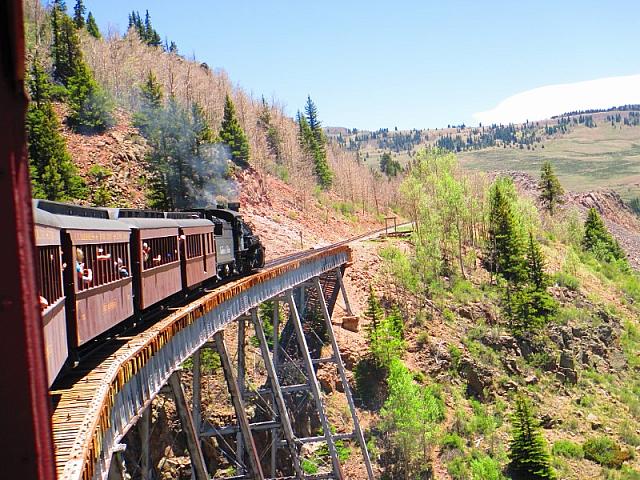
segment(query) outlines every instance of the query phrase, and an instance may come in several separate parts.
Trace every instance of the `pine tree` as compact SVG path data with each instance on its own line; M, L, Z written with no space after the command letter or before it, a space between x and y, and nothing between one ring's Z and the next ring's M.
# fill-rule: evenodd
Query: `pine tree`
M538 243L534 238L532 232L529 232L529 241L526 259L528 279L531 285L537 290L547 289L549 282L548 276L545 271L545 261L542 252Z
M160 36L155 29L151 26L151 18L148 10L146 10L144 26L144 35L143 37L146 41L148 45L153 46L161 46L162 42Z
M541 191L539 199L552 216L554 214L555 208L560 201L561 197L564 193L564 191L558 179L553 170L552 164L548 161L545 161L541 170L541 175L539 183L539 187Z
M249 167L250 153L248 140L236 116L235 108L230 96L226 95L223 119L219 136L223 143L227 144L231 151L232 161L242 168Z
M554 316L557 310L557 303L547 290L549 283L549 278L544 270L545 266L544 258L539 246L530 231L526 260L526 271L527 283L518 285L511 289L509 299L510 303L509 307L511 327L516 335L525 335L539 329Z
M307 105L308 116L303 115L298 111L297 118L299 129L299 142L302 149L306 156L312 160L314 164L314 172L320 186L325 190L330 188L333 180L333 175L328 165L326 158L326 152L324 144L325 140L321 129L314 132L309 122L310 117L313 121L317 128L319 128L319 122L316 117L315 106L311 101L311 106Z
M75 25L79 30L85 26L85 22L84 15L86 11L86 7L84 5L83 0L76 0L76 3L74 7L74 13L73 20Z
M73 75L68 79L69 105L71 109L68 118L69 123L75 130L83 133L100 132L110 128L114 123L112 115L112 105L105 92L98 84L86 63L80 58L76 63Z
M203 108L196 102L192 106L192 121L194 133L194 137L196 148L203 144L209 144L214 142L214 134L208 122Z
M608 262L621 260L626 262L626 255L624 251L610 233L595 208L590 208L584 226L584 236L582 240L582 245L583 249L592 253L600 260Z
M509 179L499 179L491 186L490 195L489 244L492 267L496 273L509 282L517 283L521 281L525 274L523 266L524 253L522 241L513 208L513 200L510 196L509 189L513 185Z
M163 105L163 95L161 86L154 72L150 70L147 74L146 80L140 87L139 91L141 104L139 111L134 114L133 119L134 126L140 130L142 134L146 137L151 135L153 129L157 124L157 118Z
M368 321L367 331L370 344L375 342L375 336L380 325L384 317L384 313L372 286L370 284L369 295L367 301L367 308L365 312L365 316Z
M277 163L281 163L283 155L282 150L282 140L279 130L272 124L271 109L263 96L262 99L262 108L258 118L258 125L265 134L267 145L269 152L274 158Z
M80 45L80 40L75 25L71 19L57 3L53 7L51 18L53 43L52 45L53 69L54 79L60 82L66 86L69 78L74 74L76 64L81 60L82 56Z
M86 24L87 32L92 36L97 39L101 39L101 34L92 12L89 12L86 22Z
M509 448L510 468L516 478L520 478L528 480L553 480L557 478L551 464L551 459L544 439L541 433L538 422L534 419L529 401L519 396L516 400L516 408L512 418L512 437Z
M307 121L317 140L321 140L317 135L322 132L321 127L321 123L319 119L318 120L317 108L315 104L310 97L309 94L305 106L305 113Z
M60 125L49 98L49 94L51 87L47 75L36 58L31 68L29 85L32 101L29 105L26 117L26 125L31 177L34 197L52 200L68 200L82 197L86 194L83 180L78 176L77 171L66 148L65 141L60 132Z
M150 70L147 75L146 81L140 88L143 104L154 109L162 107L163 95L161 86L154 72Z

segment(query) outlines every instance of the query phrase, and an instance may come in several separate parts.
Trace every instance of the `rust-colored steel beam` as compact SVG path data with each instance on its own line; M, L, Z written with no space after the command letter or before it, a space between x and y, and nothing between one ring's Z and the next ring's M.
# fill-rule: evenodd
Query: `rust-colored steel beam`
M3 453L2 474L4 478L51 480L55 479L47 384L47 372L44 355L43 333L38 302L34 256L34 241L28 166L24 123L27 100L24 89L24 38L22 0L2 0L0 4L0 230L2 234L0 253L2 272L0 279L0 323L2 327L0 342L0 448Z

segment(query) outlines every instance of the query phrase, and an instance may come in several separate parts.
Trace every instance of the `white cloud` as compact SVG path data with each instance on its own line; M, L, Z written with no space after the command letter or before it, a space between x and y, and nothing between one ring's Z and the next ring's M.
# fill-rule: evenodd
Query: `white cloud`
M520 93L507 98L499 103L496 107L490 110L472 114L475 120L484 124L502 123L506 124L510 122L519 123L528 120L540 120L571 111L601 108L606 108L628 104L640 104L640 75L629 75L565 84L551 85L537 88Z

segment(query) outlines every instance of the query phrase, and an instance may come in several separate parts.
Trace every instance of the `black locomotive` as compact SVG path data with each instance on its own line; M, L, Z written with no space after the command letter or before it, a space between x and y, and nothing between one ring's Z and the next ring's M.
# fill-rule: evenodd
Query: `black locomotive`
M189 294L205 285L214 284L230 277L246 274L265 265L265 248L242 218L237 203L230 203L227 209L214 207L181 212L84 207L42 200L33 200L40 301L43 320L49 383L53 383L69 358L74 358L79 350L102 335L129 320L139 318L175 299Z

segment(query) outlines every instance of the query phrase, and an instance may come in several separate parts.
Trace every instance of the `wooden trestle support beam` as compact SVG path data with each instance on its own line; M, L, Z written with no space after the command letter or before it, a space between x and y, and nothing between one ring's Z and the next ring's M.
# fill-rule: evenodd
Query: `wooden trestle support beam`
M331 295L324 291L320 277L316 277L295 289L290 289L273 298L273 348L270 352L262 321L255 307L238 319L237 375L232 367L232 360L227 350L222 331L214 335L215 343L205 344L204 348L215 348L220 356L222 367L236 415L237 425L214 427L203 421L201 411L201 372L200 351L193 356L193 424L198 430L200 438L215 436L236 435L235 461L238 467L235 476L226 479L318 479L322 478L344 480L335 441L347 439L356 441L360 447L369 480L374 480L374 475L364 436L359 423L352 395L333 329L327 295L330 302L335 302L338 292L342 294L348 313L351 309L342 278L342 268L333 270L331 280L323 279L324 283L333 281ZM354 428L351 433L333 434L328 420L316 372L317 364L333 362L338 371L350 412ZM305 382L294 385L281 385L278 373L283 364L292 360L289 356L285 362L278 354L281 343L280 324L280 303L288 305L289 316L288 321L294 330L304 371ZM316 298L326 329L327 339L332 351L331 357L312 359L300 311L305 311L305 304L311 297ZM313 437L296 436L291 415L284 396L301 393L310 394L322 428L322 435ZM266 387L254 393L250 392L245 388L246 362L245 352L247 320L251 320L258 342L267 377ZM301 466L301 446L306 443L314 443L325 442L331 461L331 472L313 475L305 475ZM261 394L271 402L272 420L250 423L247 415L245 401ZM269 432L270 443L270 476L265 477L253 434ZM283 447L290 458L293 471L278 477L278 453ZM193 478L200 480L196 472ZM304 288L310 289L305 295Z

